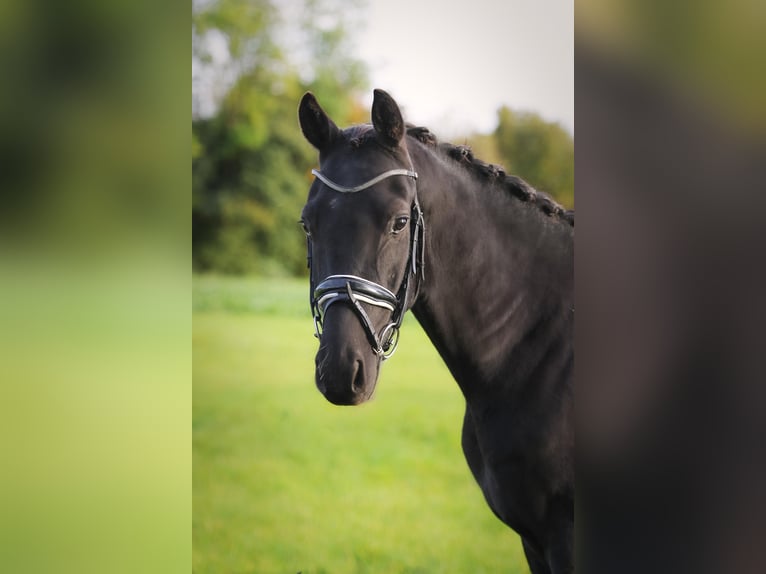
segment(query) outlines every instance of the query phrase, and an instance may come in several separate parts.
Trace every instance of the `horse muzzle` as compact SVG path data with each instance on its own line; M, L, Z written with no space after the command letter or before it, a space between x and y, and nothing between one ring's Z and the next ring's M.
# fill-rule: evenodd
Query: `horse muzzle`
M371 398L375 390L381 362L381 358L373 352L355 313L348 305L338 305L333 308L332 312L326 315L321 344L315 358L316 369L315 376L316 385L329 402L338 405L357 405Z

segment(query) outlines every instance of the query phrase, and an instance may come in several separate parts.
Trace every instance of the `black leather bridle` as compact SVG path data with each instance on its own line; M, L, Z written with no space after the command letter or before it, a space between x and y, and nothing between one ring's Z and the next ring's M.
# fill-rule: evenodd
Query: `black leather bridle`
M308 264L310 279L310 303L315 329L315 336L321 339L324 316L331 305L340 302L348 302L359 318L374 352L384 361L392 356L398 344L400 327L407 308L408 301L416 299L423 276L424 254L425 243L424 238L425 224L422 211L419 204L416 187L410 213L410 246L408 258L402 282L396 294L379 284L364 278L352 275L330 275L315 286L312 265L312 247L311 236L307 237ZM389 177L396 176L405 176L417 180L417 174L414 170L394 169L385 172L357 186L347 187L335 183L317 170L311 172L324 184L333 190L343 193L355 193L368 188ZM378 334L364 308L363 304L385 308L391 312L390 320Z

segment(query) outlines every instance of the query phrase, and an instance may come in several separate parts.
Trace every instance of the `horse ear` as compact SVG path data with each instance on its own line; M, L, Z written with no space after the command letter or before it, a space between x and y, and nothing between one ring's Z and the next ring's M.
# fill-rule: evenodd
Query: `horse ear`
M301 100L298 112L301 129L307 140L316 148L320 151L336 138L339 130L335 123L328 117L317 101L314 95L310 92L306 92Z
M386 92L379 89L375 89L372 107L372 123L379 137L388 145L392 147L398 146L404 137L405 131L405 126L402 115L398 106L394 99Z

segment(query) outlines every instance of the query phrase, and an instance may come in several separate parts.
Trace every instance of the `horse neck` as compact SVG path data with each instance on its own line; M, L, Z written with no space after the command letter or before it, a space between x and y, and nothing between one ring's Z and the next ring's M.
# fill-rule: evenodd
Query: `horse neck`
M569 364L570 358L549 356L557 345L565 347L555 353L571 353L571 332L573 324L573 230L564 223L547 218L534 207L511 197L502 189L482 189L477 179L461 166L454 165L421 147L410 151L418 174L418 192L426 220L425 279L413 311L466 395L475 387L508 383L508 373L513 370L515 379L524 378L525 371L530 378L543 360L556 360Z

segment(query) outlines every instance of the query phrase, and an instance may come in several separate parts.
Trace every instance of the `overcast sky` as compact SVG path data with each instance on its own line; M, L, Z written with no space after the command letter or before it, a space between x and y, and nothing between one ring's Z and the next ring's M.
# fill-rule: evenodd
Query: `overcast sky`
M371 87L385 89L395 97L403 109L407 120L430 128L441 137L464 135L472 131L488 132L496 128L497 109L503 105L536 112L551 121L557 121L574 134L573 71L573 0L366 0L367 8L352 19L360 24L354 31L358 57L368 63ZM223 70L227 55L224 36L212 33L208 39L213 57L212 69L194 76L202 115L213 113L214 104L231 84L232 79L212 72L218 68ZM274 0L281 10L288 26L295 25L301 14L302 2L294 0ZM372 103L372 90L367 95L367 105ZM289 46L289 36L281 39Z
M573 73L573 1L567 0L369 0L369 12L365 27L358 35L359 56L369 64L372 86L388 90L404 109L406 120L427 126L440 135L455 135L474 130L491 131L496 125L496 111L502 105L535 111L547 119L559 122L574 134Z

